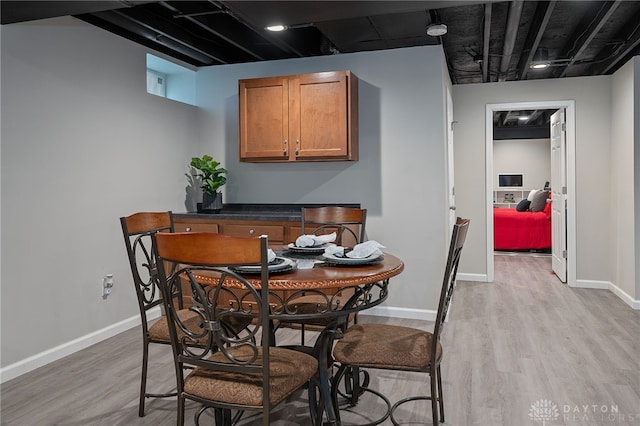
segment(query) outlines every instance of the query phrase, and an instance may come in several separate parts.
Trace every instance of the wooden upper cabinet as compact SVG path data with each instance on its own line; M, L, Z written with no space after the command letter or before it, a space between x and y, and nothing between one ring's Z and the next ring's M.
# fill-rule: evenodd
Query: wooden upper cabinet
M240 125L240 161L251 162L339 161L354 161L358 159L358 79L349 71L338 71L289 76L240 80L239 85Z

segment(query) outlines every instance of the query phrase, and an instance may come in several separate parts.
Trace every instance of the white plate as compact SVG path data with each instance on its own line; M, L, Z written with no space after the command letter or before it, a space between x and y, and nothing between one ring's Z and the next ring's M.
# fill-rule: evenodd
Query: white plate
M376 255L365 258L356 258L342 257L338 257L333 254L326 254L326 253L322 256L330 263L348 265L359 265L375 263L382 259L384 255Z
M294 244L296 243L289 243L287 247L290 250L294 252L312 254L318 254L323 253L325 249L329 244L330 243L326 243L319 246L307 247L299 247Z
M283 272L287 271L292 270L295 265L294 261L290 259L281 257L277 257L273 262L269 264L268 268L269 272ZM234 267L229 268L236 272L243 273L253 273L251 274L261 273L261 265L242 265Z

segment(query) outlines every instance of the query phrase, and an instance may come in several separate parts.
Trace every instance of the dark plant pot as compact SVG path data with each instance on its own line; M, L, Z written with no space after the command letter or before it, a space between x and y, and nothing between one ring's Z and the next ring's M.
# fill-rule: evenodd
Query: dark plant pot
M220 212L222 208L222 193L218 192L211 194L203 193L203 197L202 210L205 211L210 211L216 213Z

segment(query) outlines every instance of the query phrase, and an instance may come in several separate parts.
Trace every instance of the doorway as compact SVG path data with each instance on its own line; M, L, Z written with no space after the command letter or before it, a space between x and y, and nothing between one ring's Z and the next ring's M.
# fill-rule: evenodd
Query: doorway
M576 280L576 230L575 207L575 101L542 101L495 104L487 104L486 109L486 132L485 136L486 142L485 174L486 180L486 215L487 221L486 225L487 233L486 237L487 245L486 251L487 255L487 280L491 283L494 279L494 253L493 242L494 238L493 219L493 144L494 137L493 132L493 119L494 113L499 111L545 109L565 109L566 113L566 220L566 246L567 282L569 286L575 286Z

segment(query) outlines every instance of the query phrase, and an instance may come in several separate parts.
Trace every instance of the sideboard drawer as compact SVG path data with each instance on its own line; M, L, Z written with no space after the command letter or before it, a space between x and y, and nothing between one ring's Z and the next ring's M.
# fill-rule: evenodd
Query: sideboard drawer
M197 220L184 222L180 221L174 221L174 226L175 232L204 232L219 233L219 226L217 223L213 223L204 221L198 221Z
M255 225L233 224L225 224L223 227L223 233L226 235L236 236L255 237L263 235L267 235L270 242L277 242L281 243L284 242L284 227L275 225Z

